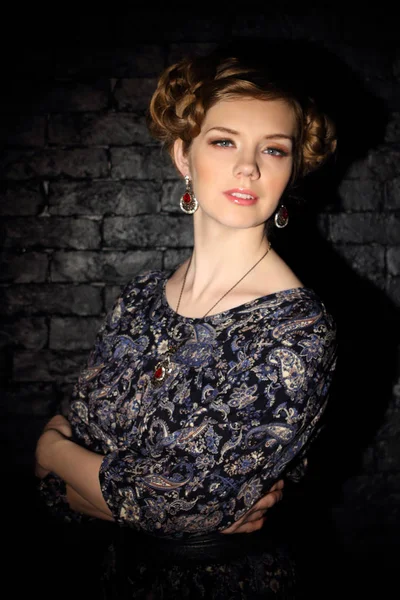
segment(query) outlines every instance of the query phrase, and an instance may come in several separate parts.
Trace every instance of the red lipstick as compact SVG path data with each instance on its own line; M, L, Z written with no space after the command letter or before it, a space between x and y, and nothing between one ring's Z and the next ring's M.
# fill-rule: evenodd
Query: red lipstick
M255 193L248 189L242 188L236 188L223 192L226 197L233 203L238 205L247 206L252 205L256 203L258 199L258 197Z

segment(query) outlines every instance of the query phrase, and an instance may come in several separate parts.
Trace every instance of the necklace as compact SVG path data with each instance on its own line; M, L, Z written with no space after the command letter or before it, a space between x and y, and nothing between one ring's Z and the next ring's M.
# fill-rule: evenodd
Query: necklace
M171 358L177 351L187 340L185 340L177 345L169 344L168 350L167 350L163 359L157 363L153 373L153 383L160 384L171 371L172 369L171 362ZM266 251L258 261L226 292L219 298L203 316L203 319L236 287L250 274L265 257L271 249L271 244L269 243ZM185 286L188 273L192 260L192 256L191 256L187 267L184 276L175 312L178 313L182 296Z

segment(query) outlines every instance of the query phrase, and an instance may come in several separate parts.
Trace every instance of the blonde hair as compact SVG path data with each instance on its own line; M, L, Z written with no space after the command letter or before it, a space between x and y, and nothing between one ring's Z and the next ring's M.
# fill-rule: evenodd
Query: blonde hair
M159 79L157 87L151 99L148 116L148 124L150 131L155 138L162 142L173 159L173 148L175 140L182 139L185 151L189 150L192 141L200 132L202 124L208 109L219 101L243 97L248 97L263 100L283 100L293 109L296 121L296 129L294 143L294 164L291 182L313 171L326 161L336 148L335 126L329 117L318 109L313 100L294 90L291 82L283 82L281 76L278 81L274 75L258 65L249 63L232 56L220 57L217 52L205 57L186 58L166 69Z

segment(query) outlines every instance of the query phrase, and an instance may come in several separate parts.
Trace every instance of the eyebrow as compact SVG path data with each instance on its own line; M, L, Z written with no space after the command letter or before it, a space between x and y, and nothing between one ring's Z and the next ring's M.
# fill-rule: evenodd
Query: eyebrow
M224 133L228 133L234 135L239 135L239 132L235 130L225 127L216 126L209 129L206 133L207 133L214 130L220 131ZM294 139L293 136L288 135L283 133L274 133L276 134L271 134L264 136L264 139L282 138L287 139L293 142Z

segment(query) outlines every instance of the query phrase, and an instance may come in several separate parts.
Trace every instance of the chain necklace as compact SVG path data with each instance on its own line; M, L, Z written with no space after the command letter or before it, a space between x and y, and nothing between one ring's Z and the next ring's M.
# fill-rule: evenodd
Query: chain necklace
M167 350L163 359L157 363L153 373L153 383L160 384L171 371L172 369L171 362L171 358L177 351L187 340L185 340L177 345L169 344L168 350ZM271 249L271 244L269 243L266 251L263 255L232 287L219 298L203 316L203 319L236 287L250 274L265 257ZM178 313L182 296L185 286L188 273L192 260L192 256L191 256L187 267L184 276L177 305L175 312Z

